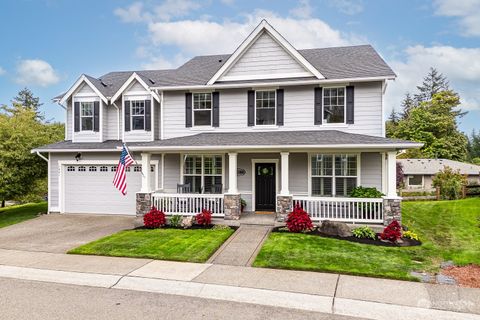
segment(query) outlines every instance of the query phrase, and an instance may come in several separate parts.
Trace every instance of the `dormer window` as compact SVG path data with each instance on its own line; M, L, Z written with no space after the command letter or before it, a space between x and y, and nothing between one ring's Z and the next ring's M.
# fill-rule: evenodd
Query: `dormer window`
M193 93L193 126L212 126L212 93Z
M255 102L255 113L256 125L275 125L276 121L276 90L270 90L266 91L256 91Z
M145 101L143 100L132 100L131 103L131 120L132 130L145 130Z
M94 103L92 102L81 102L80 105L81 131L93 131L94 121Z

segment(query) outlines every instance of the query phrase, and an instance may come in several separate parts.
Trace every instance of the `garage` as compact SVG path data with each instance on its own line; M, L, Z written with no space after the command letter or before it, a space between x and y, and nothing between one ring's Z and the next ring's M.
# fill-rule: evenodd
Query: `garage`
M71 164L62 166L62 171L64 187L63 212L68 213L120 214L123 215L136 215L136 192L141 191L142 175L140 165L131 166L127 170L127 194L124 196L114 187L112 182L115 174L116 165L110 164L82 164L78 165ZM155 190L156 180L153 175L156 171L156 166L152 165L150 172L152 176L152 190Z

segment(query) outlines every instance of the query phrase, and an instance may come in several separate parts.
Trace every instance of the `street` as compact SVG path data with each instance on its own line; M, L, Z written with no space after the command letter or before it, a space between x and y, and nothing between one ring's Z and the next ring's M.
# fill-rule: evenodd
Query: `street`
M249 304L171 295L134 291L59 284L21 280L0 278L0 319L50 319L155 319L296 319L330 319L335 320L360 319L356 318L319 313Z

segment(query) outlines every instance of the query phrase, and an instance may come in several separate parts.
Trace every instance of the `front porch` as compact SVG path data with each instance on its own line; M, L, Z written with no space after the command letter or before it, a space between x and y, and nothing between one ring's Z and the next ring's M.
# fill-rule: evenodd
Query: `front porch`
M249 218L257 211L272 212L277 222L282 222L295 205L300 205L309 213L313 221L332 220L350 223L379 224L387 224L393 219L401 220L400 207L400 199L396 193L396 150L363 152L355 149L334 151L313 149L302 151L297 150L269 152L232 152L205 150L194 150L181 153L160 153L162 161L161 190L149 190L151 175L145 174L142 178L142 191L137 194L137 215L141 216L154 206L168 215L195 215L203 209L210 210L214 218L229 220L242 219L242 200L246 202L245 213ZM349 192L356 186L376 187L386 195L382 198L356 198L348 197ZM142 152L142 169L156 152Z

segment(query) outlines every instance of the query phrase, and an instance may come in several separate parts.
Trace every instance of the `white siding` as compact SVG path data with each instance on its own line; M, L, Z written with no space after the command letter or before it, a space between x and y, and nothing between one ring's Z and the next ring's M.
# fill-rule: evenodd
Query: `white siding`
M346 125L314 125L314 86L284 87L284 125L277 128L271 128L267 130L338 130L353 133L377 136L382 136L382 95L381 82L371 82L367 83L354 83L355 91L354 124ZM247 127L247 89L220 90L220 127L215 129L209 128L208 132L258 131L263 130L260 126L254 127ZM191 135L200 133L202 129L185 127L185 92L165 92L164 99L164 138L170 138Z
M381 167L382 165L381 153L361 153L361 186L368 187L373 187L377 188L380 192L382 189L382 171Z
M79 94L88 95L86 94L96 95L94 91L90 86L85 83L78 88L75 94Z
M164 182L164 192L177 192L177 184L180 183L180 154L165 154L164 160L165 162L164 175L165 173Z
M66 124L65 122L66 128L66 135L65 140L72 140L73 132L73 112L72 101L70 98L67 102L66 119Z
M118 140L118 135L117 135L119 119L118 118L119 111L117 111L116 107L112 105L107 105L106 110L104 121L104 136L105 140Z
M278 77L288 77L288 74L294 75L303 74L308 77L312 75L299 63L280 45L266 32L263 32L258 38L219 80L222 81L234 80L243 77L270 79Z
M151 95L141 84L136 81L135 80L125 92L123 96L123 100L142 100L151 99ZM151 131L138 130L124 131L124 141L128 142L145 141L149 141L153 140ZM124 115L124 103L122 109L122 119ZM124 127L124 121L122 120L123 127ZM154 130L153 125L151 130ZM152 111L154 107L152 104Z

